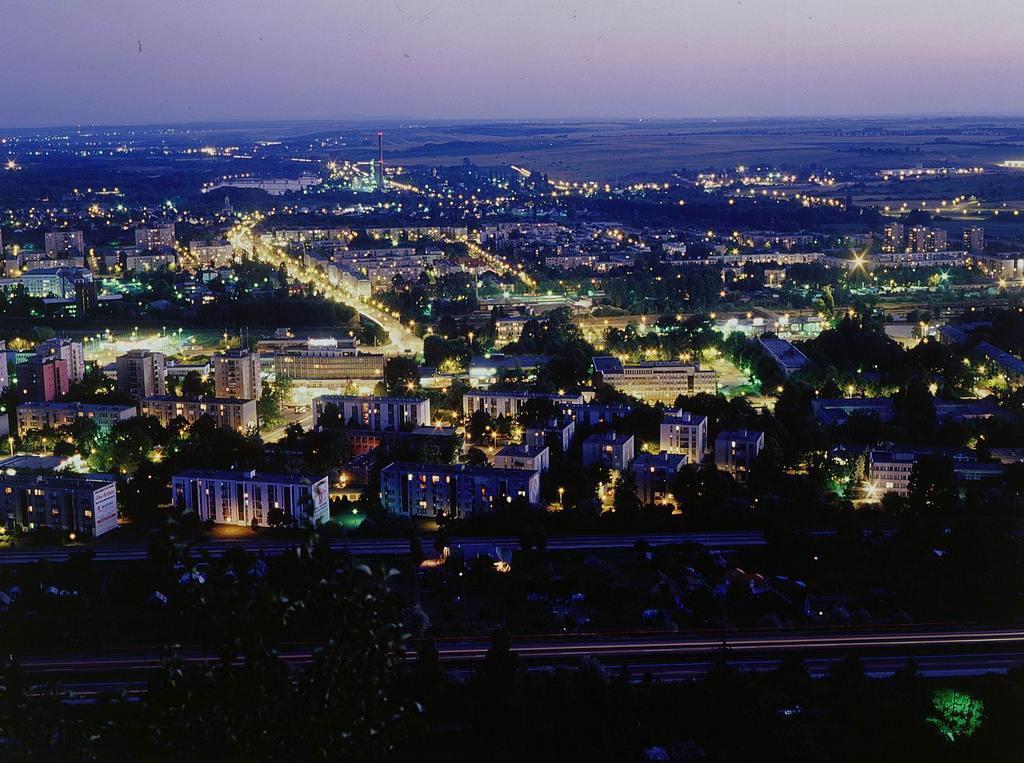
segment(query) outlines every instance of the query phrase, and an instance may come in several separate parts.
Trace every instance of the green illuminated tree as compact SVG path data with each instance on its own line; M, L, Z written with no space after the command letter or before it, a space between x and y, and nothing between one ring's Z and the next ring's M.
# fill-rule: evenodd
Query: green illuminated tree
M927 717L927 721L935 726L943 736L952 742L972 735L980 726L984 717L984 705L982 701L962 692L950 689L941 689L934 692L931 702L938 716Z

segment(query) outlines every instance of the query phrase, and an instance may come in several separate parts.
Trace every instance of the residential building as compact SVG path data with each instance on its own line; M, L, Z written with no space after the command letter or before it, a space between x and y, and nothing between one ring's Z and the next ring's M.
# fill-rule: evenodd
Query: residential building
M79 231L70 231L57 231L47 232L44 237L46 255L47 259L59 259L69 255L81 257L85 254L83 233Z
M233 261L233 248L228 241L192 241L189 245L190 254L200 268L216 268L228 265Z
M889 223L883 227L880 249L882 252L891 253L902 252L905 248L905 230L903 225L899 223Z
M102 429L109 429L117 423L135 417L137 412L135 406L97 404L74 402L58 402L28 402L18 405L16 410L18 430L21 434L34 429L55 428L69 425L80 419L88 419L93 421Z
M282 511L288 523L318 525L330 520L328 476L293 475L262 473L258 471L189 469L172 477L172 499L177 509L195 511L200 520L223 524L268 526L272 511Z
M629 415L634 410L632 405L621 403L590 403L571 404L567 410L569 416L579 425L596 426L603 424L612 424L619 419Z
M660 450L672 454L684 454L687 458L687 462L693 464L700 464L703 460L707 447L707 434L708 420L706 416L685 412L680 410L666 413L660 425Z
M313 398L313 427L318 426L327 406L333 405L345 426L352 428L375 431L403 431L431 423L430 402L427 398L326 395Z
M621 471L628 468L634 457L634 439L632 435L619 434L615 432L605 432L591 435L583 443L582 457L584 466L590 466L597 465Z
M521 413L526 402L532 399L545 399L553 401L558 405L565 405L582 404L584 400L581 394L551 394L532 392L512 391L475 390L466 393L463 397L463 415L468 418L473 412L481 410L486 412L493 418L500 416L517 416Z
M177 397L169 395L155 395L142 398L140 409L141 414L155 416L165 426L179 416L192 423L207 415L219 426L245 432L257 429L257 401L228 398L196 397Z
M154 271L164 268L174 268L177 264L177 254L173 248L149 249L129 248L122 251L125 272L130 273Z
M570 418L563 419L550 419L541 426L527 427L524 432L523 442L527 445L536 446L546 445L551 449L556 449L563 454L568 451L575 434L575 422Z
M656 504L670 500L676 475L688 461L687 456L682 454L671 454L663 451L658 454L640 453L632 463L638 496L644 505Z
M550 452L547 445L514 444L504 446L495 454L493 462L496 468L505 469L515 469L546 472L550 466Z
M274 360L275 371L279 376L285 375L292 379L312 381L319 380L339 380L358 379L373 380L383 378L384 355L364 354L343 349L320 348L310 347L305 349L295 349L276 354Z
M74 533L83 537L97 537L117 527L117 506L116 481L110 475L70 475L21 471L7 468L0 472L0 518L7 529L34 530L44 528Z
M607 384L620 391L648 402L674 403L678 395L693 395L701 393L717 393L717 376L713 369L703 369L696 363L686 363L679 361L653 361L625 366L618 358L611 356L594 357L595 385Z
M715 463L718 469L729 472L740 482L747 481L750 470L764 446L764 433L759 431L746 430L722 431L715 440Z
M967 226L962 233L962 248L970 254L983 254L985 250L985 245L984 228L977 226Z
M135 228L135 248L141 251L167 249L173 249L175 245L175 228L174 223L146 227Z
M66 361L54 356L35 356L24 362L17 364L16 369L19 390L23 399L48 402L63 398L69 391L70 383Z
M910 228L907 237L907 250L914 253L935 252L944 252L948 250L947 232L943 229L918 225Z
M68 371L69 382L73 383L81 381L85 374L84 346L80 343L66 338L54 338L39 343L36 348L36 353L41 357L56 357L65 361Z
M531 505L539 504L540 497L540 473L514 469L498 469L490 467L470 467L464 464L430 464L395 462L381 470L381 504L386 511L402 515L433 517L442 516L457 518L479 513L487 513L522 497Z
M151 351L147 349L134 349L116 358L116 369L117 389L121 393L137 399L165 394L165 357L163 353Z
M260 400L262 393L262 386L260 372L260 355L242 347L241 349L230 349L212 356L212 360L216 397Z

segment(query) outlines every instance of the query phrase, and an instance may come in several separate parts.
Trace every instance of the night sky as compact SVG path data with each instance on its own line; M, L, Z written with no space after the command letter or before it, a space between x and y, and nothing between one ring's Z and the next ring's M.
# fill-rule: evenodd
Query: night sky
M927 0L617 0L462 0L218 0L209 3L192 0L0 0L0 127L88 123L132 123L250 119L367 118L707 117L917 113L1020 113L1024 94L1024 5L1016 0L978 0L956 3Z

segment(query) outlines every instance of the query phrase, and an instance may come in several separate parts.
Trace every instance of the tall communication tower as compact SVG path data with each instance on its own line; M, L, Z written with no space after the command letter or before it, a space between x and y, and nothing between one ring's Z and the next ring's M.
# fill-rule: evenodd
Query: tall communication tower
M375 177L376 187L379 192L385 191L385 181L383 151L382 143L383 135L383 131L378 130L376 134L378 143L378 155L375 170Z

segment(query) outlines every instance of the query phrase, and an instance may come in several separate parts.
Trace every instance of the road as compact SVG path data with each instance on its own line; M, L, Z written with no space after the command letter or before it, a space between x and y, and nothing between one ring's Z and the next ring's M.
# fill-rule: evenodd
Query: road
M714 550L725 550L743 547L764 545L766 541L760 531L729 531L702 533L669 533L555 536L548 539L546 548L551 551L632 549L639 540L654 546L669 544L698 543ZM145 542L122 543L100 543L89 545L51 547L9 548L0 551L0 564L27 564L42 560L57 562L65 561L74 553L91 550L96 561L123 561L142 560L148 558L148 546ZM269 530L266 537L231 539L200 542L190 546L195 555L206 555L216 558L233 549L242 549L250 553L268 556L278 555L295 549L296 541L273 536ZM336 551L344 550L356 556L376 556L405 555L409 553L409 539L376 538L372 539L340 539L332 541L331 546ZM491 553L497 548L519 548L519 538L512 536L493 536L474 538L452 538L449 545L462 548L469 555ZM809 534L816 536L834 535L834 530L816 530Z
M922 674L936 676L971 675L1006 671L1024 665L1024 628L1005 626L984 626L949 628L895 626L867 629L754 632L730 632L725 649L721 633L536 636L514 638L511 647L527 670L578 665L582 658L596 658L608 668L628 667L634 679L647 673L667 680L700 676L721 658L741 669L764 670L775 669L786 654L799 654L813 675L825 675L834 664L851 654L858 655L869 675L890 675L914 658ZM161 665L160 650L135 648L90 654L70 655L18 656L18 665L35 681L77 682L82 687L141 685L148 673ZM488 638L442 638L435 641L440 659L453 675L469 675L489 650ZM316 651L307 644L281 648L281 658L294 667L310 664ZM217 659L196 649L184 649L177 655L185 663L198 664Z
M764 544L763 535L757 531L733 532L566 536L549 538L547 546L548 550L589 550L630 549L641 540L653 545L673 543L700 543L716 550ZM128 561L145 559L149 555L146 542L119 544L97 544L89 546L20 548L0 550L0 564L25 564L45 559L54 562L64 561L77 551L90 550L97 561ZM279 555L295 548L297 541L273 537L207 541L190 546L196 555L207 555L216 558L231 550L240 548L251 553L269 556ZM335 551L345 550L354 555L365 556L405 555L409 553L409 539L381 538L377 539L338 539L330 544ZM512 536L494 536L482 538L452 538L450 544L460 547L468 554L493 552L497 548L519 548L519 539ZM817 531L824 535L832 531Z
M390 341L377 349L388 355L422 355L424 341L394 316L373 305L330 282L322 271L306 268L298 261L281 250L263 243L257 238L251 227L241 227L230 232L228 237L233 247L242 249L257 259L277 267L284 264L290 277L315 287L327 298L355 309L363 316L382 326L388 333Z

